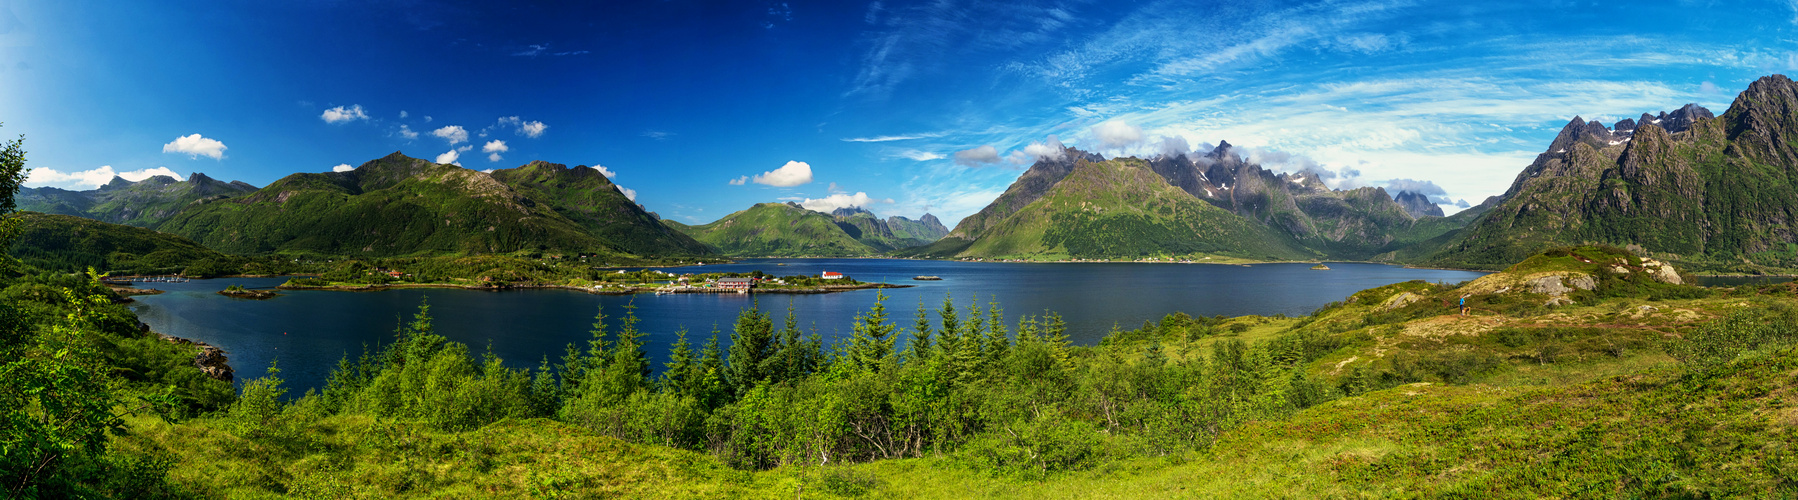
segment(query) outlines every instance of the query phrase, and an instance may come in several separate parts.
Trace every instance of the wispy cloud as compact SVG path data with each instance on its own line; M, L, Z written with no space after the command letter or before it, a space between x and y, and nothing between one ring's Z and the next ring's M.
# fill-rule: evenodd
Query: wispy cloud
M945 132L937 132L935 133L909 134L903 135L888 135L868 137L846 138L841 139L842 141L867 143L872 142L886 142L911 140L942 137L948 134Z

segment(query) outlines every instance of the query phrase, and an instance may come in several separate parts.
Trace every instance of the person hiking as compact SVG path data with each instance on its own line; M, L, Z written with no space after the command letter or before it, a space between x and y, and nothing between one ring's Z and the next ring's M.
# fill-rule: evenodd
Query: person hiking
M1460 315L1465 316L1467 315L1468 309L1466 303L1466 296L1462 296L1459 300L1460 310Z

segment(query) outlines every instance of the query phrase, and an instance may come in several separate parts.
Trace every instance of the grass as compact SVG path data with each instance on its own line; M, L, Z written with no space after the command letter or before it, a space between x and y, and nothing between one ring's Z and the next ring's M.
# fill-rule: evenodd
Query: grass
M230 419L210 416L177 424L136 418L114 443L132 453L174 457L173 480L206 497L462 497L1007 498L1385 498L1794 497L1798 483L1798 349L1761 350L1720 370L1690 371L1663 352L1663 346L1701 323L1746 308L1780 308L1792 302L1787 288L1742 289L1681 299L1601 298L1554 308L1533 307L1534 294L1512 294L1463 316L1445 300L1459 295L1454 287L1412 281L1366 290L1306 317L1183 318L1127 333L1100 346L1135 360L1153 342L1170 361L1208 357L1219 342L1270 344L1308 335L1330 337L1332 351L1309 363L1308 372L1334 385L1365 371L1379 379L1370 389L1279 417L1266 417L1222 432L1207 448L1158 456L1129 455L1100 461L1089 468L1024 477L995 472L971 456L949 449L917 459L784 467L763 471L736 470L705 453L629 443L549 420L507 420L471 432L453 433L363 416L333 416L278 435L245 439ZM1391 299L1405 293L1422 299L1396 307Z

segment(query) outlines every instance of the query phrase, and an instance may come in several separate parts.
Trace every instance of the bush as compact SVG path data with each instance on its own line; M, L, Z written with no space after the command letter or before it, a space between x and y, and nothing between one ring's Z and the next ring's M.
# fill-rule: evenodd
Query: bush
M1670 342L1665 349L1670 356L1696 370L1706 370L1726 365L1745 354L1771 347L1789 345L1798 340L1798 329L1795 329L1789 313L1781 317L1767 318L1765 313L1753 311L1738 311L1725 317L1699 326L1679 339Z

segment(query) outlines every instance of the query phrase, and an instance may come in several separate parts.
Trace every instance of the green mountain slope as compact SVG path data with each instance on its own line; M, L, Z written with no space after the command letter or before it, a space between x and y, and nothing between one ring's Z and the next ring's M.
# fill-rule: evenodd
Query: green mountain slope
M182 272L203 262L210 268L223 264L227 270L244 259L223 254L178 236L142 228L103 222L77 216L25 212L12 216L20 220L21 231L7 252L29 266L61 272L79 272L91 267L98 271L119 274L172 274Z
M879 250L861 242L843 228L833 216L803 208L794 203L760 203L748 209L733 213L709 224L690 226L669 221L668 225L681 231L729 256L752 257L856 257L878 254Z
M944 251L944 256L995 258L1127 258L1158 256L1216 255L1252 259L1305 259L1316 255L1299 247L1292 238L1195 198L1168 183L1149 168L1148 162L1130 157L1098 162L1082 156L1073 158L1071 171L1032 201L1016 210L981 212L991 214L1011 212L1002 218L976 221L985 228L976 232L966 220L953 234L925 251ZM974 235L964 247L956 248L955 234Z
M664 225L625 195L599 170L586 166L568 167L562 164L534 161L521 167L493 171L490 175L495 179L515 189L520 195L546 204L558 214L574 222L589 233L614 244L626 252L642 255L681 254L704 254L709 252L705 245L678 231Z
M79 216L109 222L144 227L154 227L175 214L179 210L200 200L213 200L242 195L255 191L256 187L240 181L222 182L195 172L184 182L165 176L154 176L139 182L130 182L118 177L98 189L86 191L73 191L50 187L21 189L16 198L21 210Z
M586 226L558 212L558 205L536 200L485 173L404 156L397 152L348 172L293 174L247 196L201 203L182 211L159 227L222 251L241 254L276 252L360 256L462 255L521 252L627 253L626 247L590 233ZM632 241L631 247L644 249L648 237ZM553 187L526 187L540 193ZM579 202L568 205L578 212Z
M1634 245L1701 268L1753 271L1767 267L1798 268L1798 233L1790 229L1798 219L1798 133L1798 85L1778 74L1758 80L1739 96L1723 116L1707 119L1708 111L1673 133L1654 123L1640 125L1626 140L1602 125L1576 119L1565 128L1552 146L1521 174L1500 203L1429 259L1433 265L1490 269L1549 247L1581 242Z

